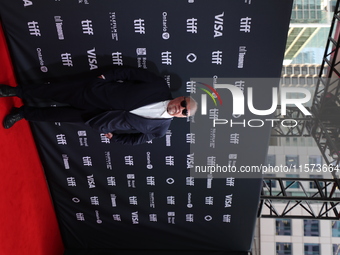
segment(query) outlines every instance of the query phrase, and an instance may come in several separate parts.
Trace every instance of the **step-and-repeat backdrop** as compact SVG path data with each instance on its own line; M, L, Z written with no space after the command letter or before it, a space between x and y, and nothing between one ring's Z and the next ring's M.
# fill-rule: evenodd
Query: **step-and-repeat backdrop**
M216 132L222 131L210 129L202 135L189 129L196 122L194 117L189 119L175 119L164 137L143 145L125 146L114 143L104 136L84 125L68 123L31 123L45 169L65 245L69 254L98 254L99 250L106 254L113 250L161 250L245 252L251 247L261 184L260 178L240 178L226 174L217 177L210 173L196 176L191 172L195 167L195 153L193 145L205 136L210 141L207 146L219 144ZM211 88L227 77L240 77L231 82L236 86L250 86L242 79L257 77L280 77L281 68L292 2L280 0L216 0L212 1L196 0L142 0L109 1L79 0L3 0L0 4L0 13L19 83L29 87L31 83L60 80L86 75L98 75L100 68L121 67L126 65L151 70L164 78L175 96L195 94L196 89L208 94L212 92ZM224 144L225 150L219 145L219 153L229 159L231 165L242 164L242 158L247 158L247 165L264 163L270 134L270 125L254 129L240 125L230 131ZM258 99L271 98L271 90L261 89L261 82L255 88L264 92L254 94ZM32 100L28 104L61 106L57 102ZM207 118L216 119L218 112L209 110ZM212 153L208 159L208 166L215 162ZM202 115L200 97L198 115ZM230 107L225 97L223 107ZM231 115L222 117L228 119L237 118Z

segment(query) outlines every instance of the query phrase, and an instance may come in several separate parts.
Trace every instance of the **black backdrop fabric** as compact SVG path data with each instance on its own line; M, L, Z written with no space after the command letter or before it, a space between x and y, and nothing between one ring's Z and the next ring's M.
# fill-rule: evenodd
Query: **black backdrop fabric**
M205 255L219 250L224 254L243 254L250 250L252 241L261 186L261 178L210 178L196 178L191 175L192 159L189 148L193 142L190 126L191 119L175 119L165 137L146 144L134 147L111 143L106 137L81 124L63 123L32 123L32 127L50 188L67 254L122 254L144 250L162 252L181 251L186 254L196 250ZM196 0L167 1L151 0L136 1L52 0L1 0L0 13L19 83L29 87L31 82L46 82L74 78L85 75L98 75L100 69L127 65L150 70L164 77L173 92L173 97L190 94L187 85L193 77L240 77L244 78L280 76L292 1L274 0L240 0L236 1L216 0L212 1ZM252 131L252 139L243 139L237 150L252 157L256 163L265 161L270 133L270 126ZM46 100L31 100L28 104L44 106L60 106L59 103Z

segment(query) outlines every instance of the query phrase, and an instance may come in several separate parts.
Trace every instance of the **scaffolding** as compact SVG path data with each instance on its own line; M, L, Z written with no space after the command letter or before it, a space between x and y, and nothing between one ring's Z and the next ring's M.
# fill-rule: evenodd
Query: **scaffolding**
M283 118L276 116L276 119L283 120L295 119L294 127L283 127L278 124L273 127L272 132L272 137L298 137L309 136L313 137L328 167L327 172L330 172L333 179L314 179L292 178L264 178L258 216L264 218L287 218L339 220L340 216L340 197L337 197L335 191L340 188L339 176L340 172L340 57L338 53L340 45L340 15L339 4L340 0L338 0L336 4L321 68L312 106L308 109L312 114L312 116L306 116L297 108L287 108L287 115ZM315 192L306 192L305 183L315 186ZM301 209L296 215L292 211L298 207ZM323 75L327 69L326 76Z

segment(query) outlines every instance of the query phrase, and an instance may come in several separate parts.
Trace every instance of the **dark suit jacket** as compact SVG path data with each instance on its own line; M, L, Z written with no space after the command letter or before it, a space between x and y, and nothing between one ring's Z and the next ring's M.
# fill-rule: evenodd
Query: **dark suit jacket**
M98 78L95 83L90 85L86 88L84 96L87 102L90 102L95 107L108 110L88 120L86 124L99 131L105 133L114 133L112 140L120 143L134 145L144 143L155 138L161 137L165 135L170 125L172 119L149 119L130 113L129 111L149 104L172 99L169 87L163 78L143 69L127 68L117 68L103 73L105 79Z

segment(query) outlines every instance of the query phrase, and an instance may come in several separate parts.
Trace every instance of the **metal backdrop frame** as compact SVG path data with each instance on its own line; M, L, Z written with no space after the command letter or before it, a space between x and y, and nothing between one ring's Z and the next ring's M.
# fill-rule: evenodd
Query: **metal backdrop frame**
M335 116L340 116L340 57L338 57L340 42L340 13L339 6L340 0L338 0L336 4L325 51L320 71L312 106L309 110L313 116L306 116L296 108L287 108L287 116L280 118L279 115L275 116L280 122L272 128L272 137L313 137L327 165L331 166L329 171L334 179L287 178L264 178L263 185L258 213L258 217L267 218L288 218L340 220L340 197L336 197L336 189L340 189L340 185L339 174L337 168L340 168L340 121L336 120ZM282 128L280 125L281 121L287 119L296 119L297 125L291 128ZM306 192L304 186L304 182L312 182L317 188L315 192ZM292 212L295 207L303 208L298 213L294 214ZM327 72L326 78L324 72L326 68ZM293 184L297 184L298 188L295 185L292 189ZM266 207L268 212L264 213ZM332 165L335 169L332 172Z

